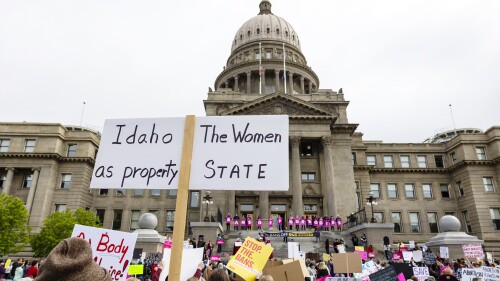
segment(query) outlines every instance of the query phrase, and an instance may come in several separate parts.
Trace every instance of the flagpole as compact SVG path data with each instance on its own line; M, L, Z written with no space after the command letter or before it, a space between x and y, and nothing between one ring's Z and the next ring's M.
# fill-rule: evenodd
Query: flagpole
M284 80L284 93L287 94L286 72L286 58L285 45L283 42L283 60L284 74L283 72Z
M262 94L262 67L261 63L262 61L262 50L261 43L259 43L259 94Z

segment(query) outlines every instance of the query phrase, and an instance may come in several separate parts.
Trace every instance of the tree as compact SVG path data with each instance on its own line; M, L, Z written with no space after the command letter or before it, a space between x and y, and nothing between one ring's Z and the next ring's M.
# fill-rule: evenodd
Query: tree
M75 224L78 224L96 227L100 227L101 225L97 216L91 212L79 208L73 213L69 210L62 212L55 212L45 219L40 232L32 237L31 244L33 250L36 257L46 257L54 247L61 241L71 236Z
M24 249L29 242L29 228L28 224L29 220L29 215L22 201L15 197L2 193L0 196L0 257L9 254L18 252Z

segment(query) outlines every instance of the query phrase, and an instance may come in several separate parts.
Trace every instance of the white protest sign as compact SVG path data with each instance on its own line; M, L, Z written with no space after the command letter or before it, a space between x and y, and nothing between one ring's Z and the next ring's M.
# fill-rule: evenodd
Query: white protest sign
M287 115L275 115L269 116L259 115L257 116L232 116L200 117L196 118L190 179L190 189L199 190L203 189L218 190L266 190L287 191L289 186L288 161L289 124ZM182 149L185 118L146 118L144 119L116 119L106 120L91 182L91 188L158 189L174 189L178 187L180 163Z
M423 259L423 255L422 251L418 250L417 251L413 251L413 258L415 262L421 262Z
M363 263L362 266L362 273L354 273L354 277L363 279L364 280L369 280L369 275L379 271L379 270L374 261L371 260L371 261Z
M416 276L417 277L419 281L425 281L430 276L429 272L429 268L427 267L413 267L414 276Z
M483 272L483 280L486 281L500 281L500 268L496 268L483 266L482 268Z
M448 247L445 247L441 246L440 249L440 257L443 258L449 258L449 251Z
M413 257L413 252L409 251L404 251L402 252L403 258L403 260L406 261L410 261Z
M410 242L409 240L409 247L410 249L414 249L415 247L415 241L411 240Z
M288 242L288 258L295 258L295 257L299 258L300 254L299 247L299 243L297 242Z
M462 246L464 254L464 257L469 258L478 258L483 259L484 257L484 255L481 244L467 244Z
M465 281L473 281L473 279L478 278L482 278L483 276L483 270L480 268L460 268L462 279L460 280Z
M343 277L326 277L325 281L363 281L363 279L361 278Z
M122 280L126 280L128 270L132 257L137 237L137 234L92 227L75 224L71 237L78 237L88 241L91 246L93 255L97 264L108 270L113 280L117 281Z
M194 275L196 272L198 265L202 260L204 248L192 248L190 249L183 249L182 256L180 276L180 280L186 280ZM171 249L165 247L163 255L163 259L162 259L164 267L160 275L159 280L164 280L168 275L170 267Z

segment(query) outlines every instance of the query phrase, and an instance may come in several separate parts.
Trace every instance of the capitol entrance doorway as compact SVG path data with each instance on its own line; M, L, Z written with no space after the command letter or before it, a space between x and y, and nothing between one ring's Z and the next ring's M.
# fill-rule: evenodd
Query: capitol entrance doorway
M283 229L286 229L287 221L287 210L286 205L282 204L284 205L271 205L271 217L273 221L273 230L279 230L278 227L278 217L281 216Z

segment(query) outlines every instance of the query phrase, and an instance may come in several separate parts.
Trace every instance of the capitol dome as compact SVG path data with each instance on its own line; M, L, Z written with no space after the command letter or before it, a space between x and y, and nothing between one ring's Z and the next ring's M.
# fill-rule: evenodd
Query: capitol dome
M299 38L292 26L282 18L273 14L271 11L271 3L267 0L262 0L259 6L260 10L259 14L253 17L244 23L237 32L234 38L231 50L232 52L239 47L250 42L265 41L267 40L278 41L294 46L300 50L300 43Z

